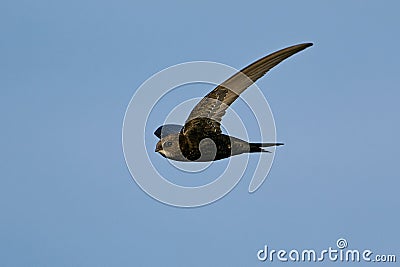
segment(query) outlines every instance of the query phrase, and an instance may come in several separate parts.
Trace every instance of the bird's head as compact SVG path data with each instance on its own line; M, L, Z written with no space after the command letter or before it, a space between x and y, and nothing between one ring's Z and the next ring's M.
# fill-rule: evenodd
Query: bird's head
M171 134L162 138L157 142L155 152L159 153L163 156L170 159L187 161L187 160L182 154L179 143L179 134Z

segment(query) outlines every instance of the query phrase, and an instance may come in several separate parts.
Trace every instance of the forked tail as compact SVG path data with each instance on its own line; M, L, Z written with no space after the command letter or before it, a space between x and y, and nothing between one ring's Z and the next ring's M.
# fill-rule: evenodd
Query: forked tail
M266 152L270 153L270 151L264 150L263 147L280 146L285 144L281 143L250 143L250 152Z

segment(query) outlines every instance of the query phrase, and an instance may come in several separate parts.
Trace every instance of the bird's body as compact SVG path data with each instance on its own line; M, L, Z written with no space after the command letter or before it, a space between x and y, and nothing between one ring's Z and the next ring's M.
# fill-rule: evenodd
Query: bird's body
M264 152L269 152L262 148L265 147L284 145L281 143L251 143L222 133L221 127L221 121L227 109L239 96L242 92L269 70L285 59L298 52L312 45L309 43L292 46L271 54L253 63L234 75L214 89L197 104L191 112L188 118L183 126L177 125L164 125L159 127L154 134L160 139L156 146L156 152L160 153L164 157L178 161L198 161L202 162L218 160L245 153Z
M183 141L185 137L180 135L178 131L178 133L168 135L165 139L163 143L170 142L172 143L164 144L165 150L163 147L162 142L157 143L156 151L165 157L168 158L180 161L190 161L205 162L218 160L245 153L262 152L268 152L261 147L263 147L284 145L281 143L250 143L235 137L224 134L215 134L209 135L201 140L200 142L195 142L193 147L189 147L187 141ZM174 147L174 143L182 145ZM181 142L178 138L182 138Z

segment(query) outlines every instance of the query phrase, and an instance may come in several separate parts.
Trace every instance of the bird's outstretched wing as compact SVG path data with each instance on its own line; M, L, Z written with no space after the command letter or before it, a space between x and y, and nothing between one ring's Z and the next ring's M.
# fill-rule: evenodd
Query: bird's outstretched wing
M262 58L251 64L235 74L214 89L208 94L194 107L185 123L184 127L182 128L181 133L187 137L191 136L195 136L196 139L208 136L211 134L218 134L222 133L220 126L221 120L227 109L238 97L244 91L267 72L282 61L312 45L312 43L305 43L288 47L273 53Z

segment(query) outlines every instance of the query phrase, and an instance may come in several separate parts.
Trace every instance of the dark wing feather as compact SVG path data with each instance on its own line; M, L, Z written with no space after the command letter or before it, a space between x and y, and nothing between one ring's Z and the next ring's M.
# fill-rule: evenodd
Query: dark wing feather
M168 135L173 134L179 133L183 127L184 126L173 124L167 124L159 127L154 133L154 135L158 137L160 139Z
M220 126L221 121L228 107L238 98L241 93L275 66L284 60L293 55L312 45L312 43L304 43L285 48L264 57L246 67L232 76L214 89L208 94L194 107L185 123L184 127L181 132L183 135L190 136L195 136L199 138L213 134L218 134L222 133Z

